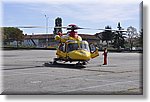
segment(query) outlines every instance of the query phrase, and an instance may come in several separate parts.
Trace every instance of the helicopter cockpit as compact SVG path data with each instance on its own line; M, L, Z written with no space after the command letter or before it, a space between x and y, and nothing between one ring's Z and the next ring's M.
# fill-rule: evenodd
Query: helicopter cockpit
M72 41L68 43L67 52L69 52L75 50L85 50L90 52L88 42L86 41L77 41L79 42L75 41Z

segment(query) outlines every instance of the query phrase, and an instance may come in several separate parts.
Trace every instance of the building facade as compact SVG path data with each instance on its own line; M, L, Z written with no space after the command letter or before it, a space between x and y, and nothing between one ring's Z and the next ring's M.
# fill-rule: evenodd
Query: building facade
M55 41L54 39L54 35L52 34L37 34L39 35L33 34L35 35L25 35L24 41L23 41L22 45L29 47L44 48L57 48L59 43L60 42ZM79 34L79 36L81 36L83 40L85 40L89 42L89 43L93 43L98 46L99 46L99 41L100 43L99 39L99 37L98 39L95 35L85 34Z

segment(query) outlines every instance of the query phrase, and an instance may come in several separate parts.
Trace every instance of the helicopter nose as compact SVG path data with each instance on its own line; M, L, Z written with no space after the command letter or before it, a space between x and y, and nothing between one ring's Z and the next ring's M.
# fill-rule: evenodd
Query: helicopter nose
M90 52L82 50L77 50L79 51L75 51L70 54L69 55L70 58L76 60L90 60L91 56L90 57Z

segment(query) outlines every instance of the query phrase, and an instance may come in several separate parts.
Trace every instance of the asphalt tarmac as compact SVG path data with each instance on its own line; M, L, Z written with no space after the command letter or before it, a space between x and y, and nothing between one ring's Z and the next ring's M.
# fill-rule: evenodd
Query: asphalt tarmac
M62 62L61 64L53 66L44 66L44 62L45 63L52 61L55 56L55 50L6 50L2 52L3 54L3 63L1 71L2 71L3 83L2 95L3 94L7 95L12 94L19 95L23 94L28 95L36 94L43 95L143 95L143 82L142 78L143 74L142 60L142 53L108 53L108 65L103 65L103 59L102 52L99 52L100 56L94 59L91 59L87 65L83 68L74 68L74 64L66 63Z

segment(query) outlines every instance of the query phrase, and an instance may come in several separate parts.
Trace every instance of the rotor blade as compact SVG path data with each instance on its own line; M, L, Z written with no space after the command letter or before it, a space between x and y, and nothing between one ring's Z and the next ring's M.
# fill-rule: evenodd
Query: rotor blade
M127 30L121 30L109 29L98 29L96 30L100 30L111 31L118 31L119 33L119 31L123 32L127 32Z
M67 27L61 27L57 26L52 28L58 28L67 29Z
M22 28L60 28L67 29L67 27L58 27L60 26L55 27L51 27L39 26L2 26L5 27L9 27Z
M17 26L17 28L46 28L48 27L40 26Z
M86 28L79 27L76 29L83 29L92 30L96 30L98 29Z
M79 27L78 29L85 29L89 30L93 30L95 29L89 28L83 28Z
M58 28L67 29L67 27L61 27L57 26L55 27L51 27L39 26L18 26L18 28Z
M44 26L3 26L3 27L15 27L15 28L47 28L47 27ZM49 27L48 28L49 28Z
M83 28L79 27L78 29L82 29L93 30L99 30L112 31L116 31L127 32L127 30L120 30L108 29L97 29L87 28Z
M100 30L113 31L118 31L127 32L127 30L120 30L108 29L98 29L86 28L79 27L78 29L82 29L93 30Z

